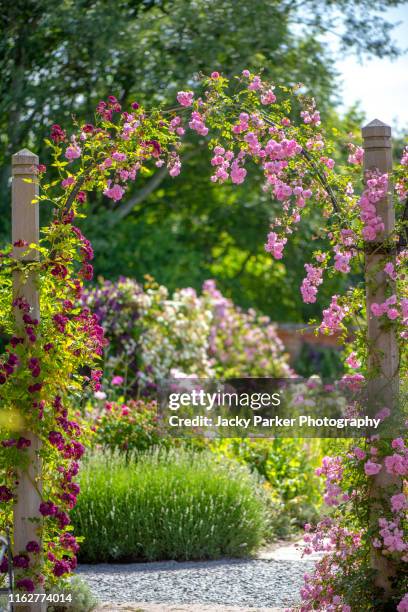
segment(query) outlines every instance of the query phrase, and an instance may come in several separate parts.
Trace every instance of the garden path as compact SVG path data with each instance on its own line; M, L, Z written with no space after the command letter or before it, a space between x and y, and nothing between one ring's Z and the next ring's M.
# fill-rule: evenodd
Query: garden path
M117 564L81 565L78 572L86 580L97 597L104 602L96 610L100 612L275 612L299 604L299 590L303 582L303 574L312 569L317 556L302 558L303 545L298 542L278 542L260 551L256 558L248 559L224 559L215 561L195 562L180 562L170 561L121 565Z

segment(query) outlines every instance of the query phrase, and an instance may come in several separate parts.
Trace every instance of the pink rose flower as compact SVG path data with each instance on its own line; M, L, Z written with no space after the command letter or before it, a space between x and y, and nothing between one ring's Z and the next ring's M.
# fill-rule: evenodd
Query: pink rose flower
M66 159L70 160L71 161L80 157L81 155L81 149L78 145L74 144L72 144L66 149L65 154Z
M393 495L391 498L391 507L393 512L396 513L407 508L408 504L407 503L407 499L403 492L399 494Z
M375 463L370 460L369 460L365 463L364 468L364 470L366 474L366 475L370 476L378 474L381 471L382 467L380 464Z
M112 187L106 188L103 192L106 196L115 201L117 201L121 200L125 191L123 187L115 183Z
M194 93L190 91L179 91L177 95L177 100L181 106L187 107L192 105L193 101Z

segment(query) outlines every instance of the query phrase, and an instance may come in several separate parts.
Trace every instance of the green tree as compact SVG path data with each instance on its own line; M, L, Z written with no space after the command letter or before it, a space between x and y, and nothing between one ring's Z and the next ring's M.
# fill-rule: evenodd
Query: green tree
M391 40L392 26L377 14L388 7L402 4L403 0L278 0L86 0L17 0L10 2L1 0L0 64L1 68L0 94L0 236L9 236L9 180L10 155L24 145L33 148L46 163L42 143L52 123L67 123L73 113L80 121L90 121L97 100L114 93L123 104L136 98L142 102L172 104L179 89L195 88L194 74L218 69L229 76L243 69L262 70L277 82L294 83L300 81L317 97L326 119L333 114L336 98L334 61L326 49L323 36L330 31L338 32L341 49L392 57L398 53ZM122 273L138 276L148 272L171 288L189 284L198 287L207 276L217 276L223 290L245 306L255 305L278 319L290 319L302 312L296 288L303 273L303 264L295 254L290 269L272 263L262 250L262 236L266 234L274 207L267 197L261 197L256 173L244 189L235 190L229 186L216 190L209 182L208 154L202 152L195 137L186 137L183 175L174 182L160 169L154 176L136 182L134 189L119 206L100 198L89 203L93 213L86 230L97 247L96 271L112 278ZM306 258L312 248L313 224L312 218L307 235L298 246ZM356 117L351 116L348 123L356 125ZM312 313L308 310L301 315L306 318Z

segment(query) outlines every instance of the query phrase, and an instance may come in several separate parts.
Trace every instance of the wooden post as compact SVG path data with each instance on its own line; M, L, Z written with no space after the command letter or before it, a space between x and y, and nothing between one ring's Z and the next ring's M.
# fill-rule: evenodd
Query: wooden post
M389 192L376 206L378 215L384 223L384 231L377 238L375 243L367 242L365 252L366 304L367 311L369 352L368 369L375 372L375 378L368 381L368 399L371 406L379 400L383 403L378 408L387 407L393 412L397 407L399 383L398 375L399 361L397 337L393 328L383 329L380 318L373 315L370 308L373 303L383 303L387 296L385 291L391 280L384 271L385 262L395 259L395 245L390 239L395 228L395 214L390 187ZM378 170L383 174L392 172L392 151L391 128L377 119L361 129L364 145L364 172ZM378 519L377 512L381 505L381 501L387 494L386 487L401 487L401 480L387 473L384 466L379 474L370 478L372 483L370 494L372 500L371 504L372 524L378 529ZM395 574L393 563L373 547L371 556L372 566L376 571L376 586L384 590L386 600L391 594L391 579ZM391 284L392 292L395 293L395 283Z
M38 157L25 148L14 155L12 159L12 237L13 245L16 241L23 240L30 244L39 242L39 204L32 201L38 196L37 171ZM35 540L41 544L38 530L42 522L42 517L39 512L41 484L41 462L39 456L40 442L37 436L29 431L24 431L20 434L30 440L32 445L25 451L29 456L30 468L26 471L18 472L17 498L14 508L14 555L24 551L28 541ZM30 273L26 279L23 274L16 272L13 279L13 298L21 297L27 300L31 308L31 316L39 320L40 316L39 301L39 294L34 273ZM23 254L27 249L23 247L13 247L13 257L22 261L34 261L39 259L38 251L33 251ZM37 603L14 606L17 611L43 612L46 608L44 604ZM22 327L21 310L15 308L16 327L18 331ZM27 182L23 179L30 179L34 182Z

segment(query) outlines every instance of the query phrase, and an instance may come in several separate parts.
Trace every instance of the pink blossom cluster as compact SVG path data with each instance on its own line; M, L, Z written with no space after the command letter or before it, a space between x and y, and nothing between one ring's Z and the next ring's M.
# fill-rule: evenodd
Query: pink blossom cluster
M181 106L186 107L190 107L193 103L194 93L191 91L179 91L177 95L177 100Z
M96 108L96 112L106 121L111 121L113 117L114 113L119 113L121 110L121 106L116 97L112 95L109 95L106 101L101 100L98 104Z
M323 156L321 157L320 158L320 162L324 165L329 169L333 169L335 165L335 161L331 158L326 157L328 156Z
M348 307L344 305L344 307L339 304L339 295L333 295L329 307L323 311L323 320L319 328L320 331L329 335L331 335L341 330L341 324L348 312Z
M274 93L273 88L270 88L261 95L261 103L264 105L268 105L272 104L276 102L276 96Z
M403 493L392 495L390 500L391 502L391 506L392 512L397 513L395 514L402 513L408 509L408 501L407 496Z
M355 246L355 245L357 241L357 237L354 231L349 229L341 229L340 234L340 238L341 242L344 246L349 247Z
M376 303L376 302L371 305L371 312L374 316L379 317L385 315L391 320L394 320L401 316L403 326L408 325L408 299L406 298L401 299L400 304L398 304L397 296L393 294L382 303ZM388 268L389 272L393 273L394 269Z
M248 84L248 89L251 91L257 91L261 89L262 89L262 84L263 86L261 79L258 75L254 75L256 76L253 76L249 85Z
M181 161L177 153L173 151L170 155L168 160L167 167L169 171L169 175L173 178L179 175L181 171Z
M294 139L289 139L285 138L283 134L280 134L281 137L280 140L273 139L269 139L266 144L265 149L265 154L272 160L280 160L293 157L301 153L302 149L301 145Z
M205 126L204 120L201 114L197 111L193 111L191 115L191 118L189 122L189 127L200 135L205 136L207 135L209 131L208 127Z
M406 199L408 195L408 180L397 180L395 183L394 187L400 201L402 201Z
M105 122L113 122L115 113L119 113L117 144L111 149L112 135L109 130L110 126L103 125L99 128L89 123L81 127L80 141L85 141L93 137L101 143L107 142L107 154L104 160L99 164L95 170L100 172L105 186L103 190L104 195L115 202L119 202L125 195L127 182L135 180L143 163L150 159L154 160L157 167L162 167L165 163L160 143L156 139L144 140L145 122L149 120L135 101L132 105L132 112L121 112L121 106L114 96L109 96L107 101L100 101L97 106L96 111ZM174 116L169 122L163 121L162 127L168 127L169 132L178 137L182 136L185 130L180 116ZM79 158L83 152L77 141L75 135L67 145L65 156L70 162ZM193 112L190 123L190 127L202 135L209 133L199 112ZM178 176L181 166L179 158L175 158L174 151L168 153L167 165L171 177ZM67 134L57 125L53 125L51 132L51 138L56 143L67 141ZM179 92L178 96L181 106L191 106L193 102L194 92ZM75 176L67 176L62 180L61 185L63 189L75 188ZM135 145L133 152L127 144L126 153L121 145L121 141L129 141L133 137ZM84 202L86 198L86 191L79 191L76 196L77 201Z
M364 149L349 142L348 147L350 152L348 158L348 162L355 165L361 165L364 158Z
M373 476L377 474L381 471L382 467L382 465L374 462L369 459L365 464L364 467L365 474L368 476Z
M301 590L302 603L300 608L301 612L310 612L317 609L333 612L351 612L351 606L346 603L341 595L336 592L335 583L340 571L340 563L344 562L356 552L361 545L361 534L342 527L328 517L318 523L314 531L309 524L304 525L306 533L304 537L306 545L305 554L310 554L314 552L325 552L324 556L316 562L313 572L304 574L304 585Z
M354 351L350 353L350 354L346 359L345 361L347 365L353 369L357 369L362 366L361 365L360 361L358 359L357 355Z
M81 148L74 142L68 146L65 152L65 157L69 160L71 161L80 157L82 152Z
M302 298L305 303L315 303L318 291L317 287L322 284L323 280L323 269L319 267L314 266L311 264L306 263L305 266L307 273L306 277L303 279L300 290L301 290Z
M308 151L319 151L323 149L324 147L324 143L323 139L322 134L316 134L312 136L306 141L306 147Z
M386 456L384 461L386 470L390 474L397 476L408 476L408 449L405 445L403 438L397 438L392 441L391 446L395 452L393 454Z
M122 199L123 196L125 191L123 187L121 185L117 183L111 184L111 181L108 181L108 185L103 192L104 196L105 195L111 199L116 202Z
M248 113L242 112L239 116L239 121L232 128L232 132L235 134L239 134L241 133L249 130L249 121L250 117L249 117Z
M211 164L217 167L215 173L211 177L212 182L225 182L229 177L229 170L231 163L234 157L233 151L229 150L226 151L223 147L217 145L214 149L214 155L211 160Z
M184 135L185 131L184 127L182 127L182 120L180 116L175 116L170 122L169 127L169 131L173 133L175 133L180 136Z
M395 517L394 520L390 521L383 517L378 520L379 528L380 526L379 535L381 536L382 542L378 539L374 540L374 545L379 548L380 547L384 550L390 553L398 552L399 553L403 552L407 549L407 545L404 541L404 533L400 526L400 521L398 517Z
M231 177L231 181L235 184L239 184L243 183L247 174L247 170L241 165L239 159L236 159L232 162L231 167L231 171L230 175Z
M342 480L344 469L341 457L331 457L327 456L322 459L321 467L316 469L316 475L320 476L324 475L326 477L324 499L326 505L331 506L338 505L341 501L345 501L344 497L340 498L342 495L342 490L339 484Z
M231 160L235 157L233 151L226 151L224 147L216 146L214 149L214 155L210 162L214 166L218 166L217 169L211 178L213 182L218 182L222 183L229 178L229 169L231 164Z
M357 392L360 390L365 379L364 375L356 373L352 374L346 374L341 378L339 387L346 389L352 392Z
M397 279L397 273L395 269L394 264L391 262L387 262L385 266L384 267L384 272L389 276L392 281L396 281Z
M384 231L384 224L381 217L377 215L376 204L382 200L386 196L388 188L388 175L376 173L372 172L366 182L366 187L363 192L359 201L360 211L360 217L363 223L362 236L365 241L374 241L380 233Z
M270 232L267 237L267 242L265 245L265 251L270 252L275 259L282 259L283 255L283 250L287 240L286 238L281 238L274 232Z
M321 121L320 113L316 110L312 111L306 111L308 110L304 111L301 111L300 114L305 124L309 124L320 125Z
M333 249L335 254L334 257L334 268L338 271L344 273L349 273L351 269L349 261L355 256L356 252L355 250L345 250L339 245L335 245Z

